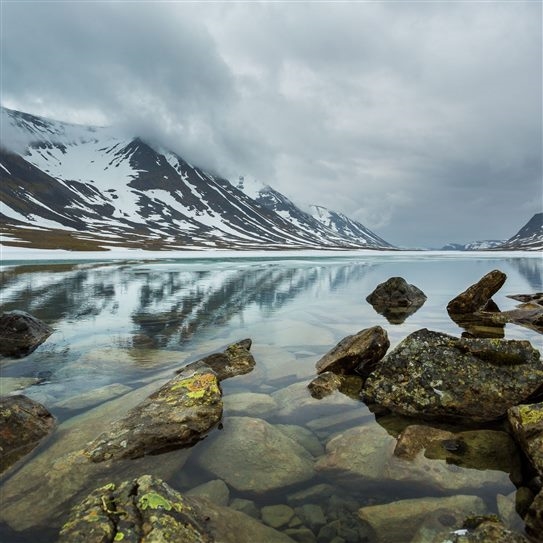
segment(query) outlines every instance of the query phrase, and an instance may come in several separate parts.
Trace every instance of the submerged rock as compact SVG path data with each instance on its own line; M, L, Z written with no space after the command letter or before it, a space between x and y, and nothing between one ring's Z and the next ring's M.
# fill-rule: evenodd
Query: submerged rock
M224 428L209 445L205 446L198 456L198 462L201 467L221 478L230 486L241 492L251 492L259 494L274 490L310 479L314 476L313 458L307 450L290 438L281 430L261 419L245 417L229 417L224 424Z
M37 446L41 439L51 432L56 420L44 406L22 395L16 395L0 398L0 473L5 470Z
M221 419L223 406L220 387L215 373L204 368L184 372L168 382L120 419L112 423L109 429L97 438L86 447L85 453L94 463L112 459L136 458L149 454L155 454L177 448L189 446L200 440Z
M132 481L126 481L117 486L112 483L95 490L80 504L73 508L67 521L61 529L58 543L110 543L124 541L139 543L177 542L190 543L252 543L256 541L265 541L271 543L287 543L291 541L288 537L244 514L229 508L217 506L202 498L183 496L161 480L148 475L144 475Z
M370 525L376 534L379 543L397 543L401 541L409 541L415 536L417 531L427 516L438 511L443 515L450 514L453 519L460 514L465 515L483 514L487 511L483 500L479 497L468 495L458 495L449 497L439 498L434 497L402 500L390 503L360 508L358 512L359 517Z
M0 314L0 355L8 357L24 357L32 352L52 334L53 330L47 325L33 316L23 311L11 311Z
M473 313L484 308L490 301L492 297L503 285L507 276L502 272L498 270L493 270L485 275L476 283L471 286L448 303L447 310L450 314L460 314Z
M522 402L538 389L543 383L543 365L539 353L528 341L489 339L460 339L438 332L422 329L410 335L382 360L376 369L366 380L362 392L364 401L382 406L400 414L431 419L443 419L478 422L495 420L504 416L509 408Z
M374 327L362 330L356 334L348 336L343 339L331 350L322 357L316 364L317 372L321 374L329 371L340 374L348 374L357 373L365 376L370 373L385 354L390 344L386 331L381 326L374 326Z
M407 283L407 281L401 277L392 277L385 282L378 285L376 288L366 299L374 308L377 312L383 315L387 320L393 324L401 324L409 316L415 312L423 305L427 298L423 291L413 285Z
M212 354L189 364L185 367L177 371L177 373L183 373L190 370L194 370L206 367L212 370L216 374L219 381L236 376L245 374L252 371L256 363L253 356L249 351L252 344L252 339L244 339L227 347L224 352Z
M479 490L486 487L502 487L508 490L511 480L521 482L521 463L515 443L506 432L484 429L469 431L453 432L422 425L410 425L400 435L392 456L387 462L384 469L384 477L396 481L401 481L415 485L426 485L444 491L456 490L458 491Z

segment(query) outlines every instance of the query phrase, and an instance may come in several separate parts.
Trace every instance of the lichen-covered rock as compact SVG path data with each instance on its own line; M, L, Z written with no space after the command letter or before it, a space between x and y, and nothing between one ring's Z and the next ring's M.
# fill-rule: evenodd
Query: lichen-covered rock
M397 543L411 540L427 516L439 510L446 515L448 511L453 516L460 514L467 515L480 515L486 512L484 501L479 497L468 495L457 495L452 497L407 499L385 504L363 507L359 509L358 514L360 518L371 526L375 533L379 543Z
M0 398L0 473L16 462L20 458L30 452L54 427L55 419L44 406L22 395L17 395Z
M252 371L256 363L253 356L249 351L252 344L252 339L245 339L228 346L224 352L212 354L189 364L176 373L181 373L206 367L214 371L219 381L236 376L245 374Z
M486 304L490 301L492 297L503 285L507 276L502 272L498 270L493 270L485 275L476 283L471 286L448 303L447 310L450 314L460 314L473 313L484 308Z
M28 313L21 311L4 312L0 316L0 355L8 357L24 357L32 352L52 334L53 330L43 322Z
M356 334L348 336L343 339L331 350L322 357L316 364L317 372L320 374L329 371L340 374L348 374L357 373L365 376L370 373L385 354L390 344L388 338L386 331L380 326L375 326L370 328L362 330Z
M140 404L131 410L122 418L112 423L109 429L88 445L84 452L94 463L112 459L136 458L149 454L155 454L177 448L189 446L200 440L208 431L220 421L223 407L221 391L215 373L205 367L192 371L187 371L178 375L164 385Z
M316 377L308 384L308 388L313 398L320 399L331 394L339 388L341 384L341 380L340 377L331 371L327 371L322 373Z
M365 382L362 392L363 399L368 403L380 405L400 414L431 419L447 419L455 421L490 421L503 417L509 408L522 402L538 389L543 383L543 366L539 352L527 341L492 339L460 339L441 333L422 329L410 335L382 360Z
M198 457L198 462L201 467L223 479L228 485L242 492L263 493L308 480L314 476L313 457L305 449L274 426L261 419L245 417L229 417L224 423L223 431L215 435L215 439L203 447Z
M67 521L61 529L58 543L111 543L123 541L137 543L164 543L169 542L198 543L252 543L256 541L265 541L271 543L287 543L291 540L284 535L237 511L215 505L203 498L183 496L161 480L148 475L144 475L132 481L126 481L117 486L112 483L95 490L80 504L73 508Z
M508 410L508 419L514 436L538 473L543 477L543 403L535 403L537 404L519 405Z
M423 305L427 298L423 291L413 285L407 283L407 281L401 277L392 277L385 282L378 285L375 290L365 299L372 305L376 311L384 316L387 320L393 324L400 324L409 316L415 312Z

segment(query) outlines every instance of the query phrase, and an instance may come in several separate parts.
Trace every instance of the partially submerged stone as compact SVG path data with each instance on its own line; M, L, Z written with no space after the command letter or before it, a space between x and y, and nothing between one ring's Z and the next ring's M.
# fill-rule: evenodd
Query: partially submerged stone
M313 398L320 399L331 394L339 388L341 384L341 378L331 371L327 371L322 373L316 377L308 384L308 388Z
M447 310L450 314L460 314L473 313L484 308L490 301L492 297L503 285L507 276L502 272L498 270L493 270L485 275L476 283L471 286L448 303Z
M375 533L379 543L397 543L401 541L410 541L417 531L427 516L439 510L444 514L450 511L450 514L455 516L459 514L468 515L483 514L487 511L484 502L480 497L469 495L458 495L449 497L439 498L435 497L429 498L408 499L379 505L363 507L359 509L358 514L360 518L371 526Z
M5 470L37 446L41 439L50 433L56 421L49 411L42 405L22 395L17 395L0 398L0 473Z
M372 305L376 311L384 316L387 320L393 324L400 324L409 316L415 312L423 305L427 298L423 291L414 285L408 284L406 280L401 277L392 277L385 282L378 285L375 290L365 299Z
M49 326L33 316L23 311L11 311L0 314L0 355L7 357L16 357L18 358L26 356L32 352L51 335L53 331Z
M363 385L362 396L367 403L380 405L400 414L431 419L444 419L476 422L496 420L504 416L509 408L522 402L538 389L543 383L543 365L539 352L527 341L490 339L460 339L438 332L422 329L410 335L382 360Z
M361 330L356 334L348 336L343 339L331 350L322 357L316 364L317 372L320 374L329 371L340 374L348 374L357 373L365 376L370 373L385 354L390 344L386 331L381 326L375 326L370 328Z
M537 541L543 541L543 488L537 495L528 509L525 519L526 526L525 527L526 532Z
M201 467L221 478L230 486L241 492L251 492L260 494L308 480L314 476L313 458L307 450L286 435L281 430L261 419L246 417L229 417L224 424L224 429L216 435L214 440L205 446L198 456L198 462Z
M212 370L216 374L219 381L236 376L245 374L252 371L256 363L253 356L249 351L252 344L252 339L245 339L228 346L224 352L212 354L189 364L176 373L179 373L206 367Z
M184 372L169 381L140 404L131 410L122 418L112 423L110 428L87 446L85 452L93 463L113 459L136 458L149 454L156 454L177 448L189 446L200 440L212 428L221 420L223 406L221 392L215 372L204 368Z
M145 475L131 481L126 481L117 486L111 483L95 490L80 504L73 508L67 521L61 529L58 543L112 543L122 541L128 541L136 543L180 542L187 543L249 543L260 541L270 543L287 543L291 541L288 537L244 514L229 508L218 506L204 499L182 495L161 480L149 475Z

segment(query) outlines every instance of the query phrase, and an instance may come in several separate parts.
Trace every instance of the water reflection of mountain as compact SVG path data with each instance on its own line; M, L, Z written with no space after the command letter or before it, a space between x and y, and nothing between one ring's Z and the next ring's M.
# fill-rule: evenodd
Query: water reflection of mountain
M17 309L27 311L51 325L88 319L99 319L105 312L129 319L135 326L134 333L135 342L162 347L172 342L183 342L191 338L196 331L223 324L252 305L265 315L282 308L302 292L313 289L315 293L333 291L363 277L371 267L367 264L353 263L328 265L288 263L232 266L221 268L213 264L197 270L180 265L121 265L113 263L109 264L78 265L74 264L24 266L9 268L1 272L0 311Z
M171 294L179 290L171 286L178 283L170 277L166 278L162 274L156 273L149 277L145 289L141 290L140 307L131 317L139 329L136 333L139 340L151 343L155 346L164 346L175 338L179 342L188 341L197 330L224 324L250 306L255 305L264 315L276 311L295 298L299 294L312 288L323 288L327 290L333 290L349 282L359 279L367 273L368 266L357 264L349 264L339 267L324 267L316 266L294 267L272 265L225 271L216 270L196 273L191 283L186 277L183 287L182 298L172 301Z
M508 263L515 267L519 273L528 283L533 290L533 292L540 292L543 288L543 273L540 259L534 258L527 258L517 259L508 259Z

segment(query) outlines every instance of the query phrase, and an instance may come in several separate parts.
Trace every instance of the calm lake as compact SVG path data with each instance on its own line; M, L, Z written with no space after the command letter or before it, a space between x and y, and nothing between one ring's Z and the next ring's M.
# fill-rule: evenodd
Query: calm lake
M357 508L424 497L437 500L456 495L481 497L488 512L498 513L500 499L515 492L519 466L499 464L481 454L466 465L437 458L381 471L383 463L367 467L371 475L361 476L359 471L318 469L312 478L256 494L236 487L236 481L217 475L213 462L204 461L216 440L229 433L229 417L257 418L277 427L308 450L320 467L329 442L343 433L361 428L376 440L367 457L387 458L398 435L410 422L388 415L371 413L364 404L338 392L322 400L312 399L305 385L315 376L315 362L346 336L378 324L387 330L392 348L410 333L424 327L458 336L464 331L447 316L446 303L494 268L507 273L507 282L493 299L501 310L513 309L519 303L506 296L543 291L543 264L537 255L472 255L417 253L381 254L359 256L163 260L119 262L5 262L1 270L0 311L25 310L54 327L54 334L32 354L20 360L0 359L2 395L19 385L23 394L45 405L59 421L55 433L3 476L1 489L0 541L53 543L72 506L97 486L149 473L162 478L182 493L209 481L225 479L229 493L225 503L260 517L265 506L283 504L293 507L296 515L278 528L297 541L318 541L333 541L375 541L383 535L372 531L356 518ZM107 428L109 424L174 376L174 370L243 338L252 338L256 366L252 373L221 382L225 404L222 427L191 448L98 467L72 462L72 454ZM425 291L427 302L401 324L391 324L364 300L377 285L396 275ZM506 339L528 339L538 350L543 347L540 333L509 323L504 329ZM404 542L417 541L414 534L406 530ZM490 429L501 432L505 427L497 424ZM343 521L343 533L333 522ZM435 477L423 475L434 469Z

